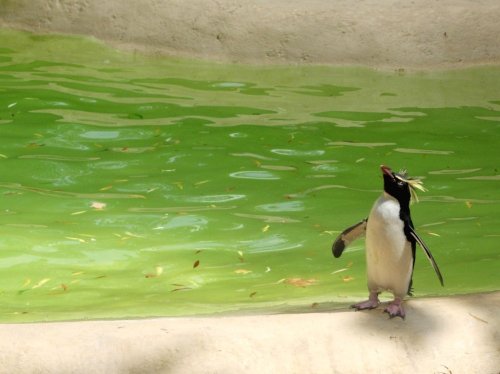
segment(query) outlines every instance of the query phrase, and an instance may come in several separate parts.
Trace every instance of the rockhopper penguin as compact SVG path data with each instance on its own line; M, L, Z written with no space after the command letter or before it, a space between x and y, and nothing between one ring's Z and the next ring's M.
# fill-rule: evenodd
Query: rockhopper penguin
M413 270L415 261L416 242L422 248L433 267L442 286L443 279L440 271L431 253L426 245L415 232L410 213L410 201L417 199L415 189L425 190L420 180L408 177L405 171L398 173L393 172L389 167L381 165L384 182L384 192L375 202L368 218L344 230L337 238L333 244L332 249L333 255L338 258L346 247L355 239L366 233L367 282L369 293L369 299L351 306L357 310L370 309L376 308L379 304L378 294L383 291L389 291L393 293L394 299L385 309L391 318L397 316L405 318L405 313L402 303L406 294L411 295Z

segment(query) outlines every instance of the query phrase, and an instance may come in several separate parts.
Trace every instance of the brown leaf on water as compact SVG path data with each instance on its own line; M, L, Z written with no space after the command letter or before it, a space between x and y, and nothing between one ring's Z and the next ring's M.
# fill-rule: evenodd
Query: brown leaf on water
M343 276L342 279L343 282L347 282L346 283L351 281L354 280L354 277L353 277L349 275L345 276Z
M466 201L465 203L468 209L469 207L469 209L472 208L472 203L470 201Z
M255 290L254 292L253 292L248 296L251 298L255 297L257 293Z
M33 142L31 144L30 142L27 146L26 144L26 148L38 148L44 146L44 144L40 144Z
M148 278L155 278L160 276L163 272L163 267L159 266L157 266L154 273L149 273L145 274L145 277Z
M196 260L193 265L193 268L197 268L200 264L200 261L198 260Z
M317 283L317 280L312 278L311 279L295 278L288 278L284 280L285 283L296 287L306 287L311 286Z
M171 292L183 291L187 290L191 290L193 288L189 287L181 287L173 289L172 288Z

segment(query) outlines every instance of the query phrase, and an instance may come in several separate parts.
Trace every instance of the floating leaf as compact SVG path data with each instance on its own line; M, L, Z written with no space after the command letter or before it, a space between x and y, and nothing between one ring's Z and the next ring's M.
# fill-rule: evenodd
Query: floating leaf
M31 288L34 289L41 287L45 284L50 281L50 278L45 278L41 280L36 284Z
M249 295L250 298L254 298L252 297L256 296L257 292L255 291L253 292Z
M210 182L210 180L204 180L194 183L195 186L197 186Z
M71 213L71 215L78 215L83 214L87 212L86 210L82 211L79 211Z
M200 264L200 261L198 260L196 260L193 265L193 268L197 268Z
M343 268L332 272L331 274L334 274L339 273L345 271L349 270L347 269L349 268Z
M472 203L470 201L466 201L465 203L466 205L469 209L472 208Z
M65 237L65 238L70 240L79 241L81 243L85 243L87 242L83 239L74 237Z
M183 287L176 288L172 290L170 291L172 292L183 291L187 290L191 290L193 288L185 286Z
M237 274L242 274L244 275L252 272L251 270L243 269L238 269L233 272Z
M136 238L144 238L144 236L139 235L132 233L128 231L127 231L124 233L128 236Z
M163 267L159 266L157 266L154 273L148 273L144 276L147 278L155 278L161 276L161 275L163 272Z
M171 292L174 292L188 290L192 289L191 287L183 285L184 284L171 284L177 288L172 289Z
M296 287L306 287L311 286L317 283L317 280L312 278L311 279L295 278L288 278L284 280L285 283Z
M106 203L98 202L96 201L91 203L91 208L93 208L97 210L101 210L105 208L106 207Z
M34 143L30 143L25 147L30 148L37 148L43 146L43 144Z
M269 230L270 226L271 225L266 225L266 226L262 228L262 232L267 232Z
M98 190L100 191L106 191L112 189L113 187L112 185L108 185L108 186L103 187Z
M354 277L353 277L349 275L345 276L343 276L342 279L343 282L347 282L346 283L351 281L354 280Z

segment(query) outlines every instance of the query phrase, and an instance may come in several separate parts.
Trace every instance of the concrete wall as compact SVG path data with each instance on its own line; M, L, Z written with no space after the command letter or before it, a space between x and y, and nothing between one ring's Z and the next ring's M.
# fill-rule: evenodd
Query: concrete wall
M365 65L374 67L413 68L457 67L478 64L496 64L500 62L500 0L421 0L417 1L373 0L134 0L0 0L0 26L45 33L62 33L91 35L117 47L140 50L148 53L200 58L228 62L257 63L319 63L341 65Z

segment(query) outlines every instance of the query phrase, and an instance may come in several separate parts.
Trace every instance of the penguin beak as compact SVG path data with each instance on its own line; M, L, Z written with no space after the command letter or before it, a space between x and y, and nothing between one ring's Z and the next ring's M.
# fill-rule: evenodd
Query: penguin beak
M394 178L394 176L391 169L387 166L383 165L380 166L382 173L392 178Z

